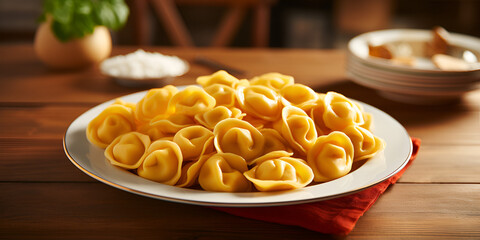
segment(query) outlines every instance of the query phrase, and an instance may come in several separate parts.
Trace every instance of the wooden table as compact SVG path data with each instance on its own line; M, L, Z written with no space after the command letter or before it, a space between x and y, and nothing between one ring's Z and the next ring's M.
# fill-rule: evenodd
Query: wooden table
M340 238L311 231L298 227L281 225L237 217L206 207L162 201L136 195L110 187L91 178L76 168L65 155L62 146L62 138L71 121L88 109L100 103L126 94L143 90L123 87L101 75L96 67L80 71L53 71L46 68L37 60L31 45L2 45L0 52L0 239L127 239L131 238L190 239L305 239ZM480 238L480 91L469 92L459 103L445 106L414 106L393 102L380 97L376 92L350 82L345 76L345 52L337 50L288 50L148 48L167 54L177 55L191 62L196 56L205 56L248 71L245 78L276 70L294 76L297 82L306 84L321 92L333 90L372 105L386 112L403 124L411 135L422 139L422 145L417 159L398 182L390 188L358 222L348 239L436 238ZM175 80L174 85L192 84L197 76L212 73L210 69L191 63L191 70L185 75ZM113 54L124 54L134 51L135 47L115 48Z

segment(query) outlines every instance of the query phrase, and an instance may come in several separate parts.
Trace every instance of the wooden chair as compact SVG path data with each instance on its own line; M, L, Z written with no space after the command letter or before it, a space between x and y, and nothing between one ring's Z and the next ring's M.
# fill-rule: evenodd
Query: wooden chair
M136 37L135 42L140 45L149 45L150 35L149 31L148 10L150 4L165 28L166 31L174 45L184 47L191 47L195 46L194 42L190 33L179 13L177 5L204 6L224 6L228 9L222 20L220 25L211 43L212 47L225 47L229 45L245 17L246 14L249 9L253 9L252 46L257 47L268 47L269 35L270 13L270 9L275 0L132 0L130 3L135 30Z

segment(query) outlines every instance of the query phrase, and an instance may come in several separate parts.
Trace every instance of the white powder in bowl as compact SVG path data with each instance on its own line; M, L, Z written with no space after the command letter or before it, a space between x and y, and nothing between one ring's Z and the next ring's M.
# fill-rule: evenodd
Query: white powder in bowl
M126 55L121 55L109 58L101 63L100 68L103 73L110 76L118 78L148 79L153 78L158 78L179 76L188 71L188 64L181 59L175 56L169 56L158 53L146 52L139 48L137 51Z

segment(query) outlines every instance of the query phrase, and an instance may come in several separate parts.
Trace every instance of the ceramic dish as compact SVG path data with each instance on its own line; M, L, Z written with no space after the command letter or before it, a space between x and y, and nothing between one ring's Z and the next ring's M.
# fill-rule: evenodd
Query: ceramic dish
M463 86L471 84L480 83L480 78L476 78L469 75L462 75L440 74L436 75L426 74L416 74L408 72L393 71L389 69L385 69L379 68L375 66L356 61L349 57L347 60L347 70L354 68L364 71L369 75L381 74L387 80L397 82L407 82L420 84L437 85L454 85Z
M151 86L162 85L161 86L170 84L174 79L176 77L172 77L152 78L137 78L117 77L110 77L117 83L124 86L129 87L147 87Z
M406 86L423 90L421 91L426 91L423 89L428 89L428 91L451 91L452 89L463 90L467 91L475 88L477 84L476 85L476 81L472 81L471 78L455 78L459 81L441 81L435 82L429 81L425 81L421 78L406 77L398 74L393 75L387 72L382 71L378 71L375 69L370 68L366 68L354 62L347 61L347 65L348 71L353 72L362 76L368 77L387 84L391 84L393 86Z
M161 85L166 85L172 82L175 77L183 76L190 68L188 62L175 56L168 56L157 53L151 53L140 50L126 55L120 55L112 57L104 61L100 65L100 69L103 74L112 78L116 82L121 85L129 87L141 87Z
M478 89L480 85L480 65L478 61L480 57L480 39L464 35L453 33L449 35L448 41L450 45L448 53L454 56L476 61L470 63L471 69L462 71L447 71L436 68L432 62L425 57L427 43L431 41L434 33L430 30L402 29L376 31L362 34L349 41L346 67L348 76L353 82L377 90L379 94L391 100L415 104L442 104L460 99L465 93ZM369 56L369 45L382 45L387 45L394 55L414 57L416 65L410 66L397 64L390 60L373 57Z
M374 63L377 66L388 69L404 71L404 72L429 73L433 74L438 73L472 73L480 71L480 64L472 64L471 70L461 71L448 71L435 68L433 64L428 64L423 55L425 43L431 41L432 37L432 30L406 29L392 29L390 30L383 30L370 32L362 34L352 39L348 44L348 49L358 61ZM384 59L369 57L368 44L379 45L388 43L396 45L405 44L411 47L412 56L416 58L420 64L412 66L393 64L389 61ZM451 32L448 40L450 45L455 46L456 52L469 51L474 55L476 59L480 59L480 39L471 36L454 33ZM461 53L453 53L456 55L461 55Z
M366 112L370 112L375 120L374 133L386 141L386 149L381 152L358 168L345 176L329 182L309 186L302 189L288 191L270 192L232 193L213 192L175 187L147 180L127 171L111 165L104 157L103 150L89 143L85 133L87 124L104 109L113 102L113 100L101 104L85 112L71 123L67 130L63 141L65 153L72 163L86 174L99 181L125 191L140 195L169 201L199 205L218 206L250 207L259 206L274 206L304 203L334 198L353 193L377 184L392 176L405 166L411 155L412 147L410 138L403 126L390 116L375 107L359 102L364 107ZM138 102L147 92L139 92L120 98L128 102Z

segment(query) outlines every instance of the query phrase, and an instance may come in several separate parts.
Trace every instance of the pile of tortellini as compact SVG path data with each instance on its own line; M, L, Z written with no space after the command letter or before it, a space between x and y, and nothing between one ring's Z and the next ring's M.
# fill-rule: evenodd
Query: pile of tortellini
M93 144L104 149L106 159L112 164L132 172L141 177L161 183L180 187L227 192L276 191L302 188L308 185L325 182L344 176L351 171L353 162L370 158L385 147L384 141L371 133L372 115L364 112L362 106L336 92L318 93L305 85L294 83L293 77L277 73L269 73L246 80L240 80L224 71L219 71L213 74L196 78L198 84L179 89L170 85L159 88L150 89L138 103L128 103L118 99L99 114L87 126L87 138Z

